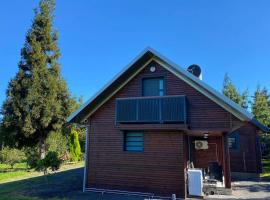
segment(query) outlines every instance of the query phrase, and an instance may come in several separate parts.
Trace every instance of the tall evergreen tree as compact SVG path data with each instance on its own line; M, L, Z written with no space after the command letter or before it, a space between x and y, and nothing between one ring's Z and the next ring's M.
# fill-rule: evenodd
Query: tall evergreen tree
M3 122L5 127L16 141L18 146L30 146L38 144L39 148L40 158L44 158L45 154L45 141L48 135L52 132L61 129L66 119L71 112L74 101L70 96L66 83L61 75L60 68L58 61L60 55L60 51L57 45L58 37L58 33L53 28L53 15L55 7L55 0L41 0L37 9L35 9L35 16L30 29L27 33L24 46L21 51L21 60L19 63L19 70L15 77L10 82L6 93L7 97L3 105L2 113L4 117Z
M268 126L270 126L270 115L269 100L269 96L268 92L266 88L261 89L260 86L258 86L255 92L252 107L252 111L255 116L257 120L264 124Z
M232 82L228 75L229 74L225 74L223 85L223 89L222 90L223 94L229 98L233 101L238 104L244 108L248 108L248 90L245 90L241 95L240 93L237 89L235 85Z

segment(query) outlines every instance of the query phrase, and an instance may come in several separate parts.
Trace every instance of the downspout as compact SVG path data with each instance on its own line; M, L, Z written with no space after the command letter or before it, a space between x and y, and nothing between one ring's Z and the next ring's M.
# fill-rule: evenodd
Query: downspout
M89 142L89 138L90 124L88 124L89 122L87 120L86 124L87 122L87 125L81 126L86 128L86 137L85 152L85 162L84 171L83 186L83 192L86 192L87 176L88 167L88 163L89 159L88 160L88 155L89 147L88 149Z

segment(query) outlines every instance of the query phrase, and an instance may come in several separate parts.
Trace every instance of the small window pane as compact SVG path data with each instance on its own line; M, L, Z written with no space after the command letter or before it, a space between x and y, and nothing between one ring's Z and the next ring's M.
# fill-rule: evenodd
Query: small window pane
M162 90L163 90L164 84L163 79L160 79L159 82L159 89Z
M143 92L143 96L163 96L164 94L164 82L163 78L147 78L143 79L143 89L142 87Z
M124 150L127 151L143 151L144 145L144 141L143 132L127 132L125 133L124 142Z
M228 143L229 149L233 149L238 150L240 147L240 134L238 132L234 132L230 134L228 138Z

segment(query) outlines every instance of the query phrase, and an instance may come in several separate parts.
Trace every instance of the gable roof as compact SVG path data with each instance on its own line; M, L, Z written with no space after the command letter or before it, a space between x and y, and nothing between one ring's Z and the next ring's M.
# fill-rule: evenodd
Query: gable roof
M228 98L193 75L165 57L153 49L149 47L143 51L128 65L117 75L97 93L85 103L76 111L68 117L67 121L70 123L81 123L90 116L101 106L115 94L124 86L153 60L155 61L182 80L206 96L226 110L242 121L250 122L265 132L269 132L269 128L265 126L256 120L253 115L243 108Z

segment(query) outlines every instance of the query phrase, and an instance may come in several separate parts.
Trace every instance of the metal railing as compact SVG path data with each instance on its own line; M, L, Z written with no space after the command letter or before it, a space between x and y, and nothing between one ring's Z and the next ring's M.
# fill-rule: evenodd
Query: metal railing
M144 97L124 98L120 98L116 99L116 122L119 123L186 123L186 96L159 96L157 97Z

